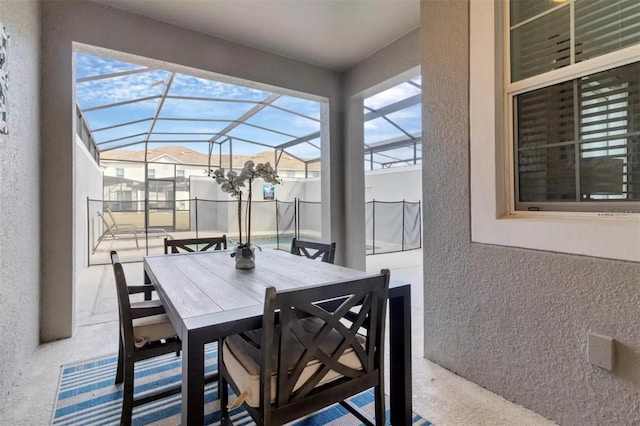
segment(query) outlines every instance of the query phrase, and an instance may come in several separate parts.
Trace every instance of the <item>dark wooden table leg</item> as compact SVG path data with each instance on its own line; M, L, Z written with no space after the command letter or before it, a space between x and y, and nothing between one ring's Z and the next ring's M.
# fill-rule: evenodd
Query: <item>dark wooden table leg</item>
M150 291L145 291L144 294L144 300L151 300L152 298L152 289L148 290ZM144 284L151 284L151 281L147 273L146 268L144 271L144 275L143 280L144 278Z
M389 301L390 381L390 425L402 426L412 424L412 379L411 356L411 296L410 285L394 289Z
M188 426L203 425L204 419L204 342L188 332L184 334L182 341L182 426Z

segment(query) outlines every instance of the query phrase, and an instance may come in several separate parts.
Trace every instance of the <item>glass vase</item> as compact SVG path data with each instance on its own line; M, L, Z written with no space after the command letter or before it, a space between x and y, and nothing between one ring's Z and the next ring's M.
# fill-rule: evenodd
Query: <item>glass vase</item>
M235 261L235 265L237 269L251 269L255 268L255 246L248 247L243 245L236 248L234 255Z

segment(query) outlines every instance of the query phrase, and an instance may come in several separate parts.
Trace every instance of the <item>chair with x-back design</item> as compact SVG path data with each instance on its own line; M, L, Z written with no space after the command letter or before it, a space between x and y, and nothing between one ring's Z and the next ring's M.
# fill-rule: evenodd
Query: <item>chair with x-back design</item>
M281 425L338 402L364 423L369 425L385 423L384 381L383 368L385 316L389 281L389 270L382 270L380 274L361 279L337 282L325 285L277 292L272 286L266 290L262 329L229 337L224 340L219 352L219 382L222 424L230 424L228 411L243 404L256 423L263 425ZM375 388L375 423L345 399L371 388ZM239 397L228 407L228 383Z
M222 235L221 237L208 237L188 239L164 239L164 253L167 254L171 253L190 252L227 249L227 242L226 235Z
M334 264L336 245L335 241L329 244L300 240L296 238L293 238L290 252L295 255L302 256L312 259L321 258L322 262Z

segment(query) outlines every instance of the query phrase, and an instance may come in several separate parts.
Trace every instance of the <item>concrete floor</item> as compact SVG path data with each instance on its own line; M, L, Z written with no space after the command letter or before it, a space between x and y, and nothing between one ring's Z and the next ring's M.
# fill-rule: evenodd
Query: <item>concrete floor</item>
M76 290L76 330L72 338L42 345L34 353L31 365L10 391L9 398L4 410L0 411L0 425L27 426L50 424L60 372L61 365L117 353L118 328L114 278L110 266L97 266L86 269L80 274ZM367 269L373 271L386 267L392 270L392 279L405 280L412 283L413 408L415 412L437 425L553 425L550 421L538 415L456 375L423 358L422 287L422 251L416 250L411 252L367 256ZM131 285L142 281L142 263L124 264L125 273Z

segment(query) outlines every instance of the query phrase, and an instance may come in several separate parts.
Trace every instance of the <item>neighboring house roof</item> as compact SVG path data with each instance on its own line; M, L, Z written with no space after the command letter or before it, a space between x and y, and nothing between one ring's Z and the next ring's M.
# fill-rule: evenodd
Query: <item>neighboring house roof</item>
M163 146L163 147L148 149L147 162L161 161L166 162L167 158L175 159L175 164L204 165L206 166L209 162L208 155L193 150L183 146ZM134 161L143 162L145 159L145 150L140 150L136 151L132 150L112 150L101 153L100 161ZM234 168L241 167L246 161L251 160L255 163L261 163L270 162L273 166L274 162L274 153L271 151L265 151L250 155L233 155L232 157ZM283 170L304 170L304 163L283 153L278 164L278 169ZM218 154L212 154L211 159L212 167L216 168L220 163ZM308 169L315 171L320 170L320 162L309 163ZM229 162L229 156L222 154L222 167L228 168Z

